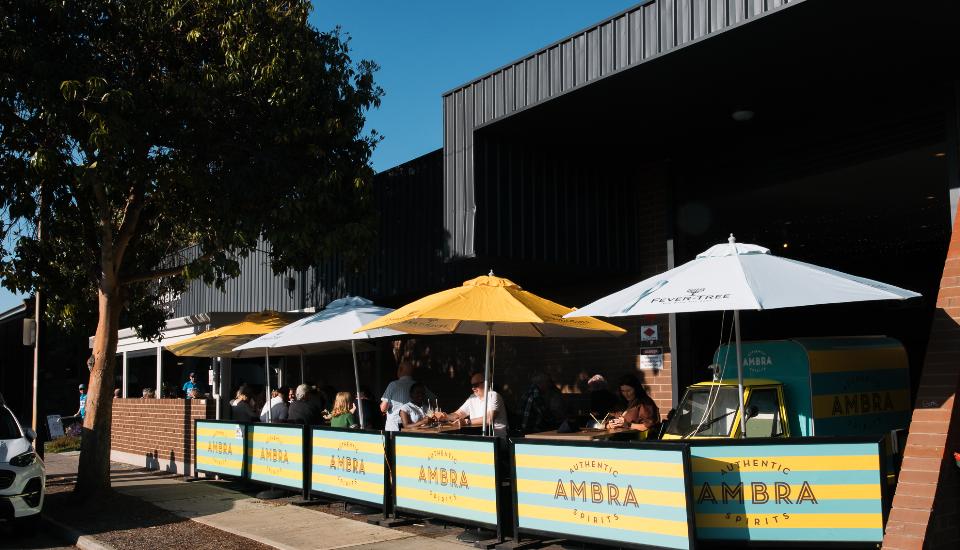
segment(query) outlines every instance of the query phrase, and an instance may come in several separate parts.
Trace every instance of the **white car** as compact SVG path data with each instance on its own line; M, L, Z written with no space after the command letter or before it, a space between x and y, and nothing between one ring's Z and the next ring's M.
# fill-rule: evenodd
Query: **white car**
M32 429L23 427L6 405L0 393L0 521L13 521L21 529L28 531L34 530L39 520L45 494L45 471L43 462L34 450L33 443L36 439L36 434Z

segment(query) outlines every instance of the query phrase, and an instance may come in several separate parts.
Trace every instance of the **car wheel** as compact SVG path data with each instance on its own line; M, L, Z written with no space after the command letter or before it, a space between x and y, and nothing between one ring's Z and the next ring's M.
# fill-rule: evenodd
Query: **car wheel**
M16 532L22 536L34 536L38 530L41 518L41 515L39 513L32 515L19 518L16 519L14 524Z

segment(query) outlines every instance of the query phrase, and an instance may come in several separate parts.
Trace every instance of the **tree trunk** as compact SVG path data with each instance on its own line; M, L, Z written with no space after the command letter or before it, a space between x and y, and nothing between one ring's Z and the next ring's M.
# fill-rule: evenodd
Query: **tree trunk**
M114 277L105 276L98 293L99 317L93 347L94 365L90 373L86 406L86 415L83 425L80 460L76 490L84 498L110 488L110 449L115 360L118 336L119 318L122 307L119 286Z

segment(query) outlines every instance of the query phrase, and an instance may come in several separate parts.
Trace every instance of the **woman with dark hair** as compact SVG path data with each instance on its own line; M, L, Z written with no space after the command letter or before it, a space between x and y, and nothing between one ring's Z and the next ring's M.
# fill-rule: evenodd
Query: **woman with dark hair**
M655 403L644 390L639 380L633 375L629 374L623 376L618 383L620 393L627 404L625 410L607 423L608 428L626 428L643 432L647 432L660 423L659 409Z

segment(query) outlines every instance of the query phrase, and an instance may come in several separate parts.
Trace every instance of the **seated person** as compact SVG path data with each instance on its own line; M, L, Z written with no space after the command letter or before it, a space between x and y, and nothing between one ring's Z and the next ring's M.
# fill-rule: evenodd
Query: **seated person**
M294 394L294 400L290 401L288 406L287 421L293 423L310 425L319 424L322 419L321 411L322 407L318 407L315 397L312 394L308 385L304 384L300 384L293 390Z
M625 410L621 413L615 413L614 418L607 423L607 428L626 428L642 432L646 432L660 423L660 417L658 408L654 401L649 397L636 377L628 374L622 377L619 382L619 387L621 394L627 405Z
M399 412L401 420L401 428L409 428L423 426L429 424L433 418L427 415L425 409L427 400L425 387L419 383L415 383L410 390L411 401L402 406Z
M535 373L531 379L531 385L521 398L521 424L520 428L523 433L536 433L556 429L565 416L563 399L551 377L544 373Z
M288 412L288 406L285 399L288 393L286 388L276 388L271 391L271 398L269 402L264 404L260 415L260 422L282 423L286 421Z
M596 374L588 380L588 387L590 412L596 419L601 420L617 408L617 399L615 395L608 390L606 379L600 374Z
M360 425L352 411L354 406L351 392L338 392L335 397L333 409L329 417L331 427L350 428L356 428Z
M258 417L254 403L253 390L249 385L243 384L236 393L235 399L230 402L231 410L231 418L236 421L243 422L256 422Z
M472 394L457 411L442 417L449 421L463 420L466 425L482 426L484 416L484 378L482 373L476 373L470 379ZM508 423L506 408L500 395L492 389L488 391L487 424L493 426L493 434L504 438L507 434Z

